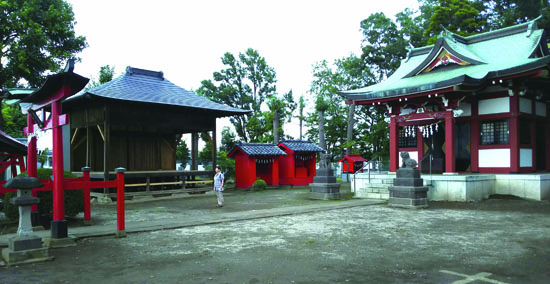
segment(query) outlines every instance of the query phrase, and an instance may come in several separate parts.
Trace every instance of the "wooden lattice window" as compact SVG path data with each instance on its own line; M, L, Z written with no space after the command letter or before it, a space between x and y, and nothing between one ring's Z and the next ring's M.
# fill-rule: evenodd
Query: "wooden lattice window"
M405 128L400 128L399 131L399 147L402 148L413 148L417 147L417 140L416 135L414 138L412 135L406 136Z
M481 145L494 145L509 144L509 125L508 120L497 120L499 121L481 122Z

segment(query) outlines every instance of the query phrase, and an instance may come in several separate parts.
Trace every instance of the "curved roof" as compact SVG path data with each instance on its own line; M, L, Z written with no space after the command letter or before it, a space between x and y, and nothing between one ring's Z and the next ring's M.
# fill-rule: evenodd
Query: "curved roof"
M238 143L230 152L228 156L232 156L238 148L243 152L249 156L286 156L286 153L276 146L270 143Z
M11 154L21 154L26 155L27 153L27 146L14 138L8 135L2 131L0 131L0 152L3 152Z
M442 32L435 45L412 49L406 59L401 62L401 66L388 78L377 84L354 90L343 91L339 93L350 101L370 101L444 89L459 85L480 86L489 82L494 78L517 74L545 67L550 63L550 58L547 44L542 44L544 33L543 29L536 29L536 25L533 21L527 23L468 37L462 37L447 31ZM432 69L428 72L423 72L429 64L435 65L444 48L452 57L464 61L464 65L455 64L452 60L442 61L438 68Z
M295 152L325 152L325 150L317 145L310 141L298 140L284 140L279 143L279 145L283 145L289 149Z
M130 67L128 67L126 73L116 78L111 81L71 97L65 101L68 102L91 96L117 100L164 105L218 111L217 117L245 114L250 112L214 102L193 92L180 87L165 79L163 73Z

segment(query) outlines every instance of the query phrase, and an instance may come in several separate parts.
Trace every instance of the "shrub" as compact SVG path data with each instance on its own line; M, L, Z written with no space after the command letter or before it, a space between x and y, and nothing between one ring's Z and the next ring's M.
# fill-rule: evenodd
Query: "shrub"
M18 220L19 215L18 206L11 204L10 201L11 198L16 197L16 193L11 192L7 192L4 196L3 207L3 212L8 219L13 220Z
M265 181L261 179L259 179L255 181L252 187L252 190L255 191L261 191L265 190L267 185Z
M64 194L65 196L65 216L73 217L84 211L84 196L82 190L65 190ZM38 212L42 215L53 216L53 201L52 199L53 191L38 191L37 197L41 200L38 206ZM18 220L18 208L9 203L9 198L14 197L14 193L11 197L9 192L4 199L4 212L9 219L14 220ZM45 168L37 169L37 176L41 179L50 179L52 175L52 169ZM76 176L70 172L64 171L64 178L75 178ZM18 176L27 176L27 172L23 172ZM6 206L7 203L12 206ZM10 207L15 207L14 209Z

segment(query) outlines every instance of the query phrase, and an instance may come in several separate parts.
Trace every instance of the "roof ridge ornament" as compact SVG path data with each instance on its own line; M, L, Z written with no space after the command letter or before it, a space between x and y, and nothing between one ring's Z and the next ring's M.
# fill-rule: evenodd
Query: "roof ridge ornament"
M440 34L440 37L443 37L451 39L454 42L456 42L455 34L447 29L441 24L440 25L440 26L442 30Z
M538 17L531 21L529 21L526 37L530 37L535 30L537 29L537 26L536 22L541 19L542 19L542 15L539 15Z

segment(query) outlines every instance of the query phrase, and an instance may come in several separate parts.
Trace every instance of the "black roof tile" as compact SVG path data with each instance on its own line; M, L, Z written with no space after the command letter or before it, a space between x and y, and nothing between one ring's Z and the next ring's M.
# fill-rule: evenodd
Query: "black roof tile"
M280 155L286 156L286 153L276 146L270 143L238 143L235 147L231 152L236 148L240 148L243 152L250 156L282 156Z
M177 106L199 109L210 110L220 112L216 117L244 114L250 112L214 102L193 92L180 87L165 79L162 72L158 72L136 68L128 67L126 73L104 84L66 99L67 102L78 99L87 95L102 97L112 99Z
M325 152L325 150L317 145L310 141L298 140L284 140L279 143L284 145L290 149L295 152Z

